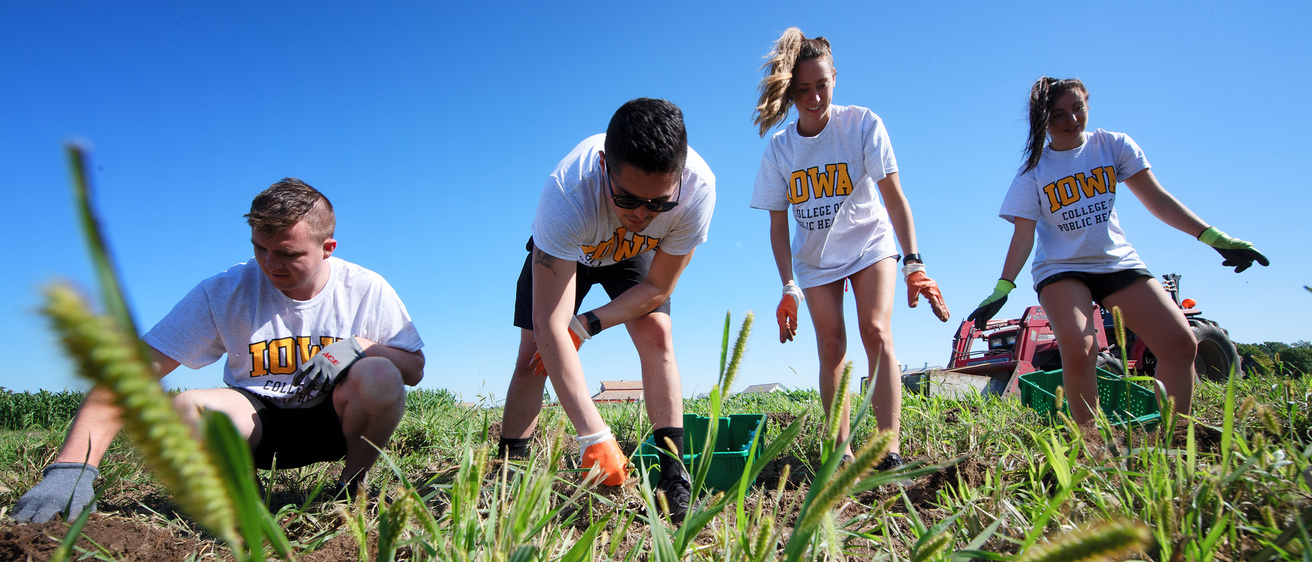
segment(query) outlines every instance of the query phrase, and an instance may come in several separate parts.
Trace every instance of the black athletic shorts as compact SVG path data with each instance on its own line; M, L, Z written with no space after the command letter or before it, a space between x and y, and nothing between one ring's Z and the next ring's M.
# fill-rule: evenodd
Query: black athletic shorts
M332 393L321 403L309 408L282 408L265 398L239 388L255 409L262 429L261 440L253 452L255 468L266 470L272 468L276 457L277 469L295 468L319 462L330 462L342 460L346 453L346 439L342 431L342 424L334 409Z
M1101 306L1106 297L1128 286L1141 277L1154 277L1147 269L1139 268L1103 274L1088 273L1075 271L1061 272L1050 276L1040 281L1036 287L1036 293L1041 294L1042 289L1047 285L1063 279L1072 278L1081 280L1090 290L1094 302Z
M643 252L632 258L609 266L593 267L577 264L576 283L576 298L572 308L576 315L581 303L593 284L601 284L612 300L645 279L649 271L653 252ZM525 247L528 252L517 286L514 314L514 326L529 330L533 330L532 315L532 255L533 245L531 237ZM661 312L670 315L671 301L667 300L651 312Z

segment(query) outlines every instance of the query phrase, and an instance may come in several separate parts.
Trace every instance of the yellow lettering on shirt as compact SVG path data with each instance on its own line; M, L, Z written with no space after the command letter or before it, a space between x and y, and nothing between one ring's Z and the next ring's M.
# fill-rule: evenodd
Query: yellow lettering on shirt
M1083 173L1077 173L1071 176L1067 176L1045 186L1042 190L1046 196L1049 203L1049 211L1054 214L1065 207L1084 199L1092 198L1100 194L1115 193L1117 181L1115 168L1111 166L1103 166L1089 171L1087 175Z

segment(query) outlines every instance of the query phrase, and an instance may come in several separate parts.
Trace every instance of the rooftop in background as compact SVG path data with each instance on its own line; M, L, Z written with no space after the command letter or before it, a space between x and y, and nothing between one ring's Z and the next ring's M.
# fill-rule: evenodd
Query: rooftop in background
M601 391L592 396L593 402L630 402L643 400L643 385L641 381L601 381Z
M759 393L763 394L778 391L784 391L791 390L781 383L768 383L764 384L750 385L742 390L737 394L754 394Z

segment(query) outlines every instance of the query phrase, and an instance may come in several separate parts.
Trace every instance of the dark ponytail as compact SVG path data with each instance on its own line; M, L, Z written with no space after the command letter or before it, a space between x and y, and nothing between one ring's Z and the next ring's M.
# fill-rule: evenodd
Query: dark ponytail
M1087 89L1079 79L1060 79L1044 77L1036 81L1030 90L1029 107L1029 123L1030 127L1026 150L1026 165L1022 172L1027 172L1035 168L1039 162L1046 141L1052 106L1056 100L1070 90L1080 91L1088 99Z

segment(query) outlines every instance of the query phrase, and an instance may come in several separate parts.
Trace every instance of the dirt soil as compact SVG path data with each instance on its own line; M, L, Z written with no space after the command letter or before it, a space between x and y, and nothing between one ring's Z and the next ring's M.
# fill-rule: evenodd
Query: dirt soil
M149 525L142 522L105 515L93 514L84 528L76 546L86 551L101 552L117 560L134 561L183 560L195 554L213 553L215 544L177 535L164 528ZM21 524L6 518L0 525L0 560L48 560L67 533L68 524L62 521L55 521L39 524ZM74 550L73 558L78 559L78 551Z

